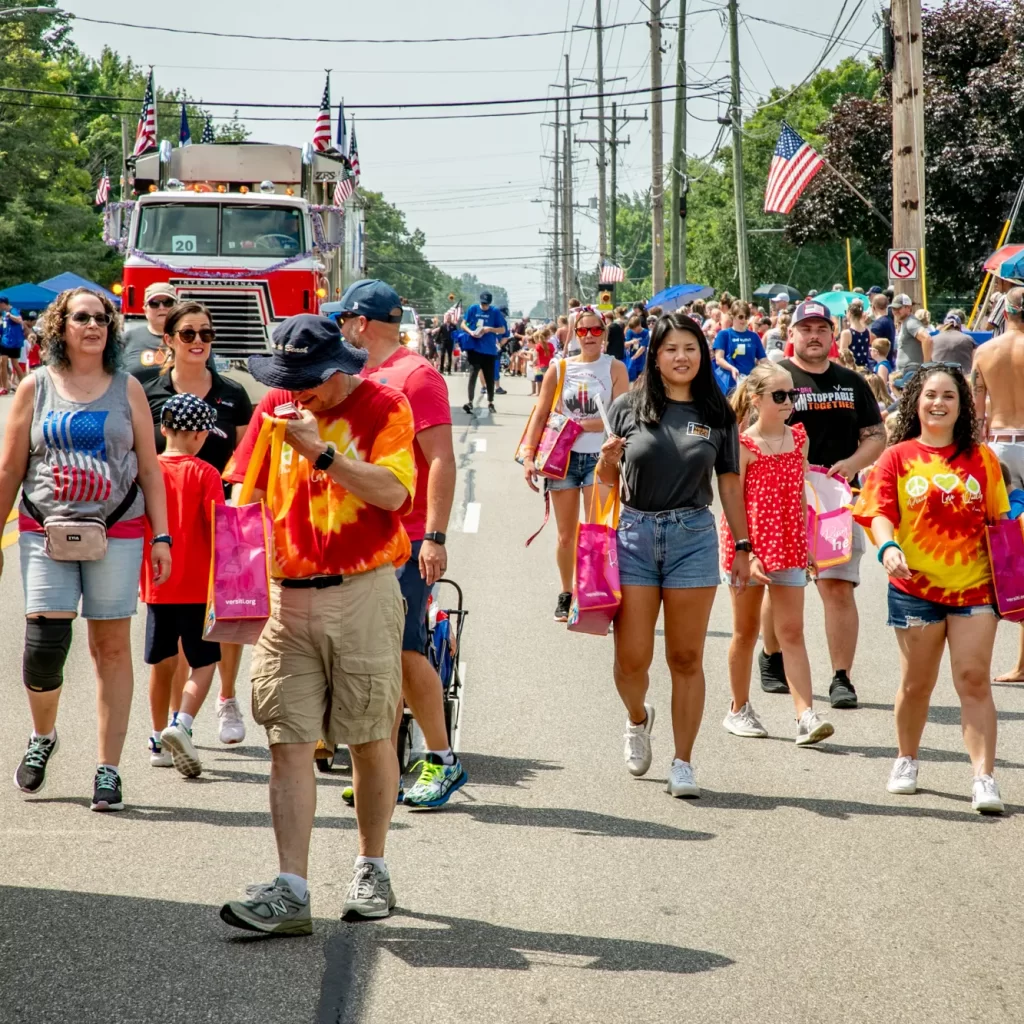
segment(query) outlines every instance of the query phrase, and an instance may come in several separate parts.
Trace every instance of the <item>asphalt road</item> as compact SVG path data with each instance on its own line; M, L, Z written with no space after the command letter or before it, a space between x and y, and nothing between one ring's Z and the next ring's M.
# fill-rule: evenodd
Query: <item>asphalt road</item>
M464 637L466 680L462 751L471 782L439 813L396 812L387 853L400 905L386 922L350 925L337 920L355 851L355 816L340 800L345 774L319 777L319 808L310 863L315 935L286 941L241 935L218 921L218 904L277 871L267 803L268 752L257 728L236 748L220 748L209 709L195 724L206 770L196 781L149 767L141 617L134 626L138 687L123 770L127 811L104 816L87 810L95 755L95 687L82 626L76 628L59 722L62 745L41 798L25 800L8 781L0 787L0 1021L150 1024L451 1021L562 1024L569 1022L998 1022L1022 1020L1021 846L1024 835L1024 685L996 687L1001 730L997 771L1009 815L983 820L970 810L970 766L961 746L958 704L945 666L921 752L921 793L900 799L884 791L894 749L892 703L897 679L896 644L885 624L883 573L869 557L859 598L863 624L854 678L863 707L833 714L837 734L820 749L795 749L790 699L757 693L754 700L772 738L742 741L724 733L730 612L725 592L716 601L707 642L708 709L693 761L704 793L699 801L672 800L663 790L671 752L667 675L659 648L652 674L655 763L646 779L631 779L621 761L623 713L610 679L611 639L570 634L550 619L558 588L550 525L529 550L522 544L543 516L541 501L526 488L511 456L531 406L525 383L514 379L496 417L463 415L463 380L453 379L459 482L450 542L450 575L464 585L469 611ZM0 597L9 627L0 636L5 727L0 735L0 770L10 781L31 726L20 680L22 598L16 545L7 547ZM819 603L809 592L808 633L818 695L824 695L829 677ZM1003 625L996 646L997 671L1013 664L1017 635Z

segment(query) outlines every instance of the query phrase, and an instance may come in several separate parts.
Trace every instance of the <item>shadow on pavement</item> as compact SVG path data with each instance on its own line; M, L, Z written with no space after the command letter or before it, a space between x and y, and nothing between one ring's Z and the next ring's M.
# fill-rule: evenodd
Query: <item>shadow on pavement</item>
M930 724L945 725L961 725L961 708L957 706L942 706L930 705L927 720ZM878 703L872 703L859 701L858 705L860 709L877 710L893 713L894 709L894 704ZM1001 721L1024 721L1024 712L997 710L997 718Z
M563 765L556 762L523 758L505 757L475 753L460 752L460 757L469 777L469 785L477 785L518 787L534 781L540 772L563 771Z

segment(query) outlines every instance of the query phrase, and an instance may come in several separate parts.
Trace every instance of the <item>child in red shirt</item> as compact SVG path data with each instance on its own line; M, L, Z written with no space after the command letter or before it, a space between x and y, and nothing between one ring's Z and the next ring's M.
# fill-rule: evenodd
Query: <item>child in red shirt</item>
M533 376L531 396L539 395L542 381L546 371L554 355L554 347L547 339L543 331L539 331L534 334Z
M151 765L162 767L173 765L186 778L200 775L202 766L192 740L192 724L210 688L216 664L220 661L220 644L204 640L203 633L212 549L212 503L225 503L220 475L212 465L195 457L211 432L224 436L216 426L216 411L192 393L175 394L164 404L161 414L161 432L167 440L165 452L158 457L164 479L167 500L168 528L177 553L170 578L158 587L154 586L148 560L144 560L141 576L142 601L148 605L144 661L152 666L150 680L150 706L154 731L149 740ZM185 685L180 707L167 723L173 677L178 662L179 641L191 673ZM152 530L146 520L146 551L152 543Z

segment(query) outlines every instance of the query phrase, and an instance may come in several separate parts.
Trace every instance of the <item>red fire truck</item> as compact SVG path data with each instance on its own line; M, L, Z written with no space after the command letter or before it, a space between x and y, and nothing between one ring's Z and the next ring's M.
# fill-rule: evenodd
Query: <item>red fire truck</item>
M357 195L349 199L343 213L330 205L335 183L350 173L341 155L314 152L310 143L302 147L256 143L190 145L174 149L166 141L157 149L130 162L135 200L107 205L106 240L124 249L125 261L120 291L123 313L128 320L144 316L143 299L146 286L155 281L170 281L180 298L201 301L211 309L217 336L215 351L223 357L239 358L268 351L274 325L287 317L304 312L318 312L321 302L337 299L347 284L363 275L363 209Z

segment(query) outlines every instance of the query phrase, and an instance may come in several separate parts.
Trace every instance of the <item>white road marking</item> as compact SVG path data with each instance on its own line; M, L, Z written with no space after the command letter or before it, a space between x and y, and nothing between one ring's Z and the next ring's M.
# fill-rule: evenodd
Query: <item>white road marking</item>
M481 503L477 502L471 502L466 505L465 514L462 526L462 532L467 533L477 533L479 528L481 511Z
M475 438L472 442L474 451L479 452L486 452L487 448L487 442L486 438Z

